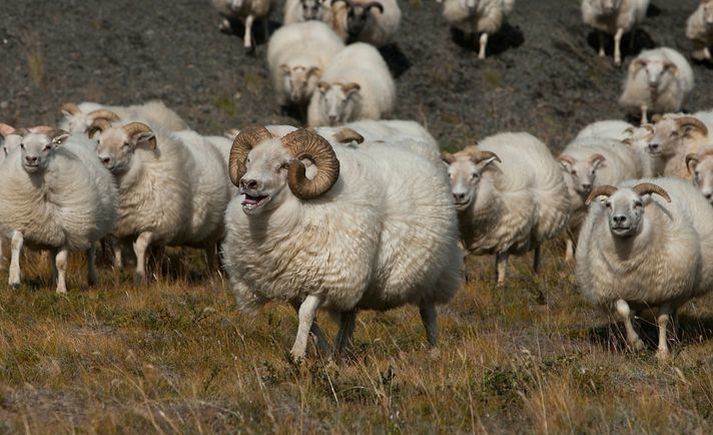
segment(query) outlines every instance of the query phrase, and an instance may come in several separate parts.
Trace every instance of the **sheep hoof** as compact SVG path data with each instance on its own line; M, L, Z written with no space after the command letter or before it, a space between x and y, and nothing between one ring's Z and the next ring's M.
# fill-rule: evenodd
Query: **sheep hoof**
M16 283L10 283L10 285L11 289L16 290L18 290L20 287L20 283L18 282L14 282Z
M637 338L637 339L630 343L629 344L630 347L632 351L636 352L641 351L645 349L645 343L639 338Z
M298 366L302 365L305 359L305 355L300 353L293 350L288 354L288 361L294 365Z
M660 361L667 361L671 359L671 354L669 350L667 349L658 349L656 353L656 358Z
M66 294L67 292L67 291L66 287L60 286L59 285L56 289L56 293L59 294Z
M429 356L431 360L439 360L441 356L441 353L440 348L436 347L432 347L429 351Z
M138 285L139 284L145 284L146 282L146 276L139 273L135 273L134 276L134 283Z

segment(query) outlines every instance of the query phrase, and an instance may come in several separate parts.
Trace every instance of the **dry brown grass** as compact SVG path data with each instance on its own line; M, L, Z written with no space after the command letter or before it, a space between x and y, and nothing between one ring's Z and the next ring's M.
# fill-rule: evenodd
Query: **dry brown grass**
M674 344L675 358L671 363L658 364L651 349L635 355L622 350L620 334L604 315L588 306L575 292L570 268L562 266L552 251L548 255L545 274L535 279L529 271L529 258L513 261L509 285L499 290L491 284L492 260L483 258L471 261L471 280L441 312L441 356L429 358L416 309L406 308L382 314L364 312L359 318L351 360L338 365L313 356L300 367L290 363L286 355L295 333L296 319L291 309L271 305L252 318L236 311L231 293L220 278L205 278L200 258L172 256L176 278L161 280L145 288L130 285L130 274L103 270L100 289L83 289L81 261L74 259L68 296L57 296L48 289L49 269L30 256L27 284L17 291L5 290L0 293L0 430L42 433L249 432L425 433L500 432L574 433L663 432L710 433L713 425L713 313L710 297L685 306L681 342ZM319 321L332 336L336 328L324 314ZM654 328L644 322L645 334L653 339Z

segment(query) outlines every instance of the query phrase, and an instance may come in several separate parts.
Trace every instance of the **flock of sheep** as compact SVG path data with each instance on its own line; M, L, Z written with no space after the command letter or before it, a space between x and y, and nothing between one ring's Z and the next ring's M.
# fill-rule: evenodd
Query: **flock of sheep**
M21 249L49 250L58 293L65 291L68 252L86 252L89 285L96 283L95 254L100 242L113 248L115 268L122 268L127 250L134 255L136 282L147 281L147 254L151 247L175 246L205 249L209 269L216 271L221 260L241 309L251 310L273 300L288 303L298 312L299 325L291 356L304 358L311 333L321 353L331 348L315 320L318 308L331 312L340 324L333 351L339 355L350 343L358 310L386 310L409 304L418 306L430 347L437 349L436 305L448 303L465 277L464 254L496 256L496 283L505 283L508 257L533 252L535 272L540 268L542 244L564 233L568 239L565 261L576 260L576 279L583 295L624 318L628 342L634 350L644 347L632 323L635 311L654 310L659 326L658 357L668 358L667 328L681 305L713 288L713 138L709 138L713 112L676 113L693 84L692 72L684 57L668 48L645 51L631 62L622 102L642 109L643 121L639 127L616 119L587 125L559 156L553 156L546 144L528 133L499 133L453 154L440 151L437 141L416 121L380 120L393 109L395 80L376 47L392 41L402 13L395 1L297 0L285 4L285 23L269 40L267 56L280 105L296 105L306 111L308 129L284 125L247 127L226 132L226 136L204 136L190 129L180 116L158 100L132 106L111 106L94 103L63 104L60 125L20 128L0 123L3 150L0 154L0 243L10 245L9 286L21 284ZM647 0L583 0L584 21L616 35L615 62L620 62L620 35L643 18ZM461 7L460 25L483 35L496 31L513 6L513 0L445 0L445 16ZM269 1L213 1L225 18L245 18L247 46L252 44L250 25L269 11ZM708 1L704 0L690 22L699 14L708 17ZM484 55L488 36L480 37L480 55ZM697 46L695 56L707 53L707 46Z

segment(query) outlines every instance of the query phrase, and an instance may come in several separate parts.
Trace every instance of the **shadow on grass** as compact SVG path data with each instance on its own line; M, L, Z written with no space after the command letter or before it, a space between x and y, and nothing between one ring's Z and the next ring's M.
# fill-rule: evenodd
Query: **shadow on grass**
M524 43L524 34L520 29L509 24L505 23L498 32L489 36L486 48L486 57L500 54L508 50L517 48ZM476 33L469 34L452 26L451 31L451 36L454 43L461 47L478 52L480 34Z
M654 48L658 45L647 32L641 29L634 29L633 31L623 35L620 48L621 47L622 61L628 57L636 56L643 50ZM596 53L599 48L599 41L597 31L591 31L587 37L587 43ZM608 57L613 56L614 48L614 40L613 35L607 34L605 38L605 51Z

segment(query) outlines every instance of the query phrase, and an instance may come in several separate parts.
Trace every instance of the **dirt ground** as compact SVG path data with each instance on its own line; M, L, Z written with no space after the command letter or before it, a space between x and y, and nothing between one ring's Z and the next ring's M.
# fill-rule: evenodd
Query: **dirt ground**
M254 57L244 53L240 36L221 34L217 28L219 19L207 0L101 1L5 1L0 19L0 86L0 121L25 125L58 121L58 106L65 101L95 100L115 104L129 104L159 97L185 117L196 130L205 133L220 133L223 129L257 123L298 123L296 119L283 116L271 88L265 60L266 46L261 42ZM505 130L532 132L559 151L586 122L626 116L617 103L624 71L613 66L611 58L597 59L590 30L582 24L578 0L520 0L507 27L491 40L489 58L482 62L462 35L453 35L440 13L440 5L432 1L399 1L403 11L402 27L396 46L383 51L397 78L398 102L394 118L414 119L424 123L446 148L459 147L477 139ZM649 15L636 37L635 49L663 44L686 52L691 48L684 34L685 19L696 6L697 0L653 0ZM694 65L697 84L684 109L694 111L713 107L713 71L704 65ZM281 1L270 16L270 28L280 26ZM633 57L625 37L625 63Z

